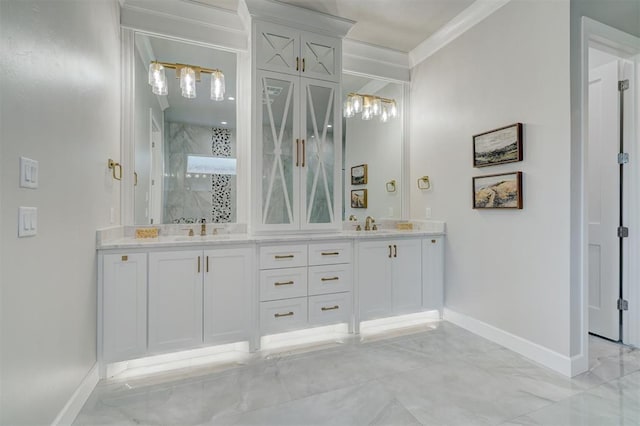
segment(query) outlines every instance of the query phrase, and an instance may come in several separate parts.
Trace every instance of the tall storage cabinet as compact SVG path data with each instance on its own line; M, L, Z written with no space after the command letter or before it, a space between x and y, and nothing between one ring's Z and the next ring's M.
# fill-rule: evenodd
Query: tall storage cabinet
M254 24L254 106L255 118L254 135L256 204L253 221L257 231L285 231L338 229L341 221L341 163L342 159L340 101L341 39L335 38L256 20Z

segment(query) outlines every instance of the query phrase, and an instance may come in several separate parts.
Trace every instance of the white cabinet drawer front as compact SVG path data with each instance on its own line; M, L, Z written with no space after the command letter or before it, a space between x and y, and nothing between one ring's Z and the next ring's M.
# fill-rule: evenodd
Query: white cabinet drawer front
M308 297L309 311L309 322L313 325L332 323L345 322L350 321L352 310L352 297L351 292L333 294L312 296Z
M299 268L290 268L267 270L260 271L260 301L266 301L289 298L302 297L307 295L307 267L301 267Z
M268 269L292 267L299 267L307 265L307 244L301 245L266 246L260 248L260 269Z
M352 285L352 264L341 264L339 265L329 265L313 266L309 267L309 282L308 291L309 295L315 295L351 291Z
M352 258L352 250L350 242L334 242L336 243L310 244L309 247L309 265L321 265L345 263L350 263Z
M282 332L306 327L307 323L307 296L298 298L274 301L260 303L260 325L262 334Z

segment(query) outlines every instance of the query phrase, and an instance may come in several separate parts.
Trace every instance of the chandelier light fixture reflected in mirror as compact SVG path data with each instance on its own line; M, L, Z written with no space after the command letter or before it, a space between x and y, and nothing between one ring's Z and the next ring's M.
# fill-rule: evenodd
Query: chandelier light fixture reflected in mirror
M219 69L209 69L193 65L168 63L156 61L152 61L149 67L148 83L152 86L152 92L157 95L167 96L168 92L168 86L165 69L174 69L176 73L176 78L180 79L180 85L182 96L190 99L196 97L196 82L201 81L201 73L211 74L211 87L210 96L213 101L220 101L224 100L225 88L225 83L224 74Z
M353 93L349 93L344 103L343 114L345 118L352 118L361 113L361 120L370 120L377 116L381 122L386 122L391 118L397 118L398 114L398 109L395 99L383 98L378 96L365 94Z

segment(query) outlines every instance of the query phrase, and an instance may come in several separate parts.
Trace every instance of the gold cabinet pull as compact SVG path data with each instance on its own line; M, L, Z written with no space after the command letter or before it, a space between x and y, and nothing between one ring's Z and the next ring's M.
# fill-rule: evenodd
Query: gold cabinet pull
M391 245L388 245L389 251L389 253L388 257L391 258L392 256L392 249Z
M123 255L121 258L122 261L125 262L123 261L128 261L128 257L127 255Z
M291 316L295 315L293 311L290 311L286 313L278 313L274 314L274 317L277 318Z
M339 305L335 305L331 307L322 307L321 310L324 311L334 310L339 309Z
M321 281L334 281L339 280L339 277L335 276L336 277L331 277L327 278L325 277L321 278Z
M305 139L303 139L301 140L302 144L302 162L301 166L304 167L305 167L306 152L305 151Z
M198 256L197 261L197 272L200 273L201 271L201 258L202 257Z
M296 57L296 71L299 71L299 57Z
M296 139L296 167L300 166L299 165L299 139Z
M138 176L137 172L134 172L134 186L137 186L138 184Z
M393 245L394 251L394 256L392 257L397 258L397 245Z
M289 285L293 285L294 283L294 281L292 279L291 281L281 282L275 282L274 285L275 286Z
M302 72L305 72L305 58L303 58L302 61Z
M338 252L322 252L321 255L324 256L335 256L341 254Z
M275 259L281 259L294 258L294 255L275 255Z
M121 164L116 162L109 158L108 163L108 168L112 170L112 175L113 179L117 180L121 180L122 178L122 168Z
M206 271L208 274L209 270L209 256L206 256Z
M436 242L436 240L431 240L431 242L435 244Z

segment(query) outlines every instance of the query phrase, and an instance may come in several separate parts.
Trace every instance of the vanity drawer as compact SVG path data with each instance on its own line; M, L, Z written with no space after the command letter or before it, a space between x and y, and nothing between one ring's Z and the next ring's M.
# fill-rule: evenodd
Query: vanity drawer
M307 247L306 243L301 245L290 245L268 246L260 247L260 269L270 269L292 267L299 267L307 265Z
M308 297L309 311L309 322L313 325L344 322L348 322L351 320L352 306L352 299L351 292L333 294L312 296Z
M301 267L299 268L290 268L266 270L260 271L260 301L266 301L289 298L302 297L307 295L307 267Z
M300 297L300 298L263 302L260 303L260 326L262 334L275 333L306 327L308 314L307 297Z
M309 244L309 265L324 265L331 264L350 263L352 258L352 246L351 242L336 242L332 243Z
M352 264L339 264L337 265L327 265L313 266L309 267L308 280L308 295L314 295L350 291L352 287Z

